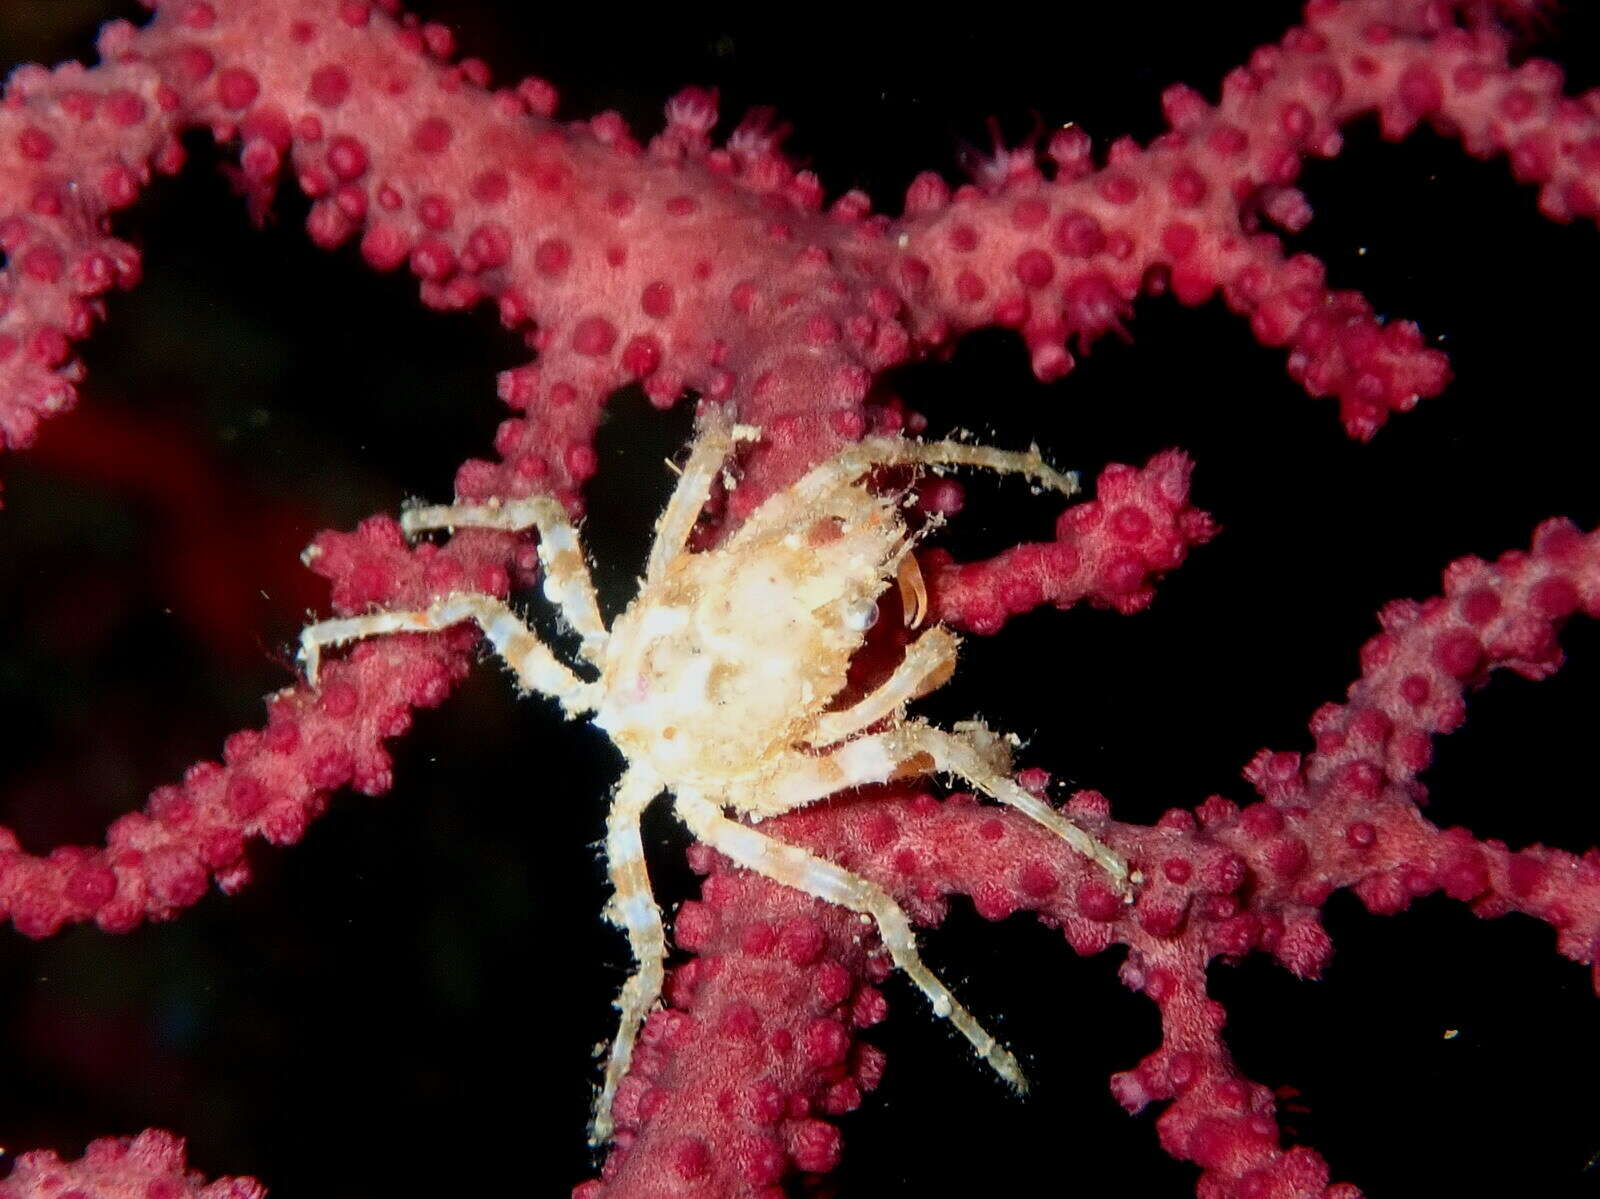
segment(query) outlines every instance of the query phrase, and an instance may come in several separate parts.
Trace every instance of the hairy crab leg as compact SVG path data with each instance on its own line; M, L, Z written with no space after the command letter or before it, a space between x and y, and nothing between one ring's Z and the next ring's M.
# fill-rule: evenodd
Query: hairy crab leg
M1102 867L1119 893L1129 896L1133 882L1126 862L1113 850L1004 775L993 760L993 754L977 744L974 735L953 734L915 720L888 730L847 741L818 757L798 754L785 759L770 788L770 800L756 811L763 818L796 809L848 788L938 771L956 775L989 797L1018 810L1065 841L1072 850Z
M943 730L920 721L912 721L894 731L902 740L909 754L921 753L931 757L936 770L958 776L986 795L1017 810L1058 835L1076 851L1102 868L1125 899L1131 901L1132 887L1138 880L1131 877L1128 865L1122 857L1088 832L1069 820L1054 808L995 770L989 759L972 738Z
M533 527L539 533L538 553L545 572L544 597L557 606L565 620L582 639L579 651L586 661L599 665L608 634L599 610L594 586L576 529L561 504L547 495L477 504L456 504L412 507L402 512L401 525L408 538L431 529L482 528L518 533Z
M795 528L803 528L817 515L816 508L832 490L849 485L874 468L900 465L969 466L1001 473L1023 474L1041 485L1069 497L1081 490L1076 472L1059 472L1047 465L1036 447L1018 452L952 441L922 442L907 438L878 436L864 439L814 468L788 488L769 497L734 534L734 542L746 537L754 539Z
M818 747L831 745L863 730L894 713L903 705L939 687L949 678L955 667L958 637L944 626L935 626L924 633L911 644L889 678L850 707L821 714L805 737L806 744Z
M660 995L664 980L665 936L661 915L652 891L640 833L640 819L646 807L662 790L661 782L646 769L630 766L616 787L607 817L606 852L608 874L615 893L607 906L607 918L626 930L636 969L626 981L615 1004L620 1013L618 1031L610 1049L601 1090L597 1097L589 1137L592 1146L608 1142L614 1129L612 1110L618 1086L628 1069L639 1028Z
M454 593L419 611L380 611L357 617L335 619L314 624L301 631L301 656L308 682L316 686L322 649L369 637L402 633L431 633L468 620L476 622L498 655L510 666L522 688L556 698L569 719L597 709L601 694L601 685L581 679L560 660L504 601L492 596L476 593Z
M646 574L647 583L658 582L664 575L670 562L682 552L718 475L737 441L758 439L759 431L752 426L734 425L720 409L712 408L703 419L688 460L681 469L679 480L656 526Z
M903 909L879 886L813 854L786 844L728 817L718 805L694 793L680 792L674 795L676 811L696 838L743 867L783 885L869 917L877 926L884 946L894 962L927 997L936 1015L949 1020L996 1073L1019 1091L1026 1091L1027 1081L1016 1058L996 1041L927 967L919 955L910 922Z

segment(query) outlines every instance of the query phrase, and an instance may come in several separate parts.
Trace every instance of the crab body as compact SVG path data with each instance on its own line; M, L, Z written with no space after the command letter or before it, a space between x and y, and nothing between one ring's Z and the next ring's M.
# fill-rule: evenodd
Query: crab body
M799 530L770 520L784 496L773 497L721 548L673 557L660 581L647 584L613 624L600 671L605 693L594 720L631 761L648 765L671 791L687 785L757 815L764 813L762 780L798 745L808 743L817 716L843 691L849 664L874 619L878 602L911 541L893 500L871 493L857 480L830 490Z

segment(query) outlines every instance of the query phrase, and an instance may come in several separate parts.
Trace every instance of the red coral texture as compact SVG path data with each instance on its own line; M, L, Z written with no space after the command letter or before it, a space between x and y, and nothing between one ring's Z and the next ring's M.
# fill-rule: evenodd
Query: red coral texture
M232 499L240 484L158 415L102 416L77 343L139 302L108 299L141 280L140 199L211 138L257 223L299 207L312 244L415 279L427 309L493 312L519 348L497 388L510 413L453 480L463 499L553 494L583 515L605 579L608 517L631 511L642 531L657 499L605 454L607 407L722 404L762 431L703 531L709 541L810 466L864 435L1000 425L1097 476L1085 500L1059 511L1030 496L988 516L1005 538L984 543L982 485L925 479L919 507L938 516L920 560L932 616L976 637L942 711L1029 733L1017 777L1127 857L1140 881L1126 906L1092 867L1020 815L922 781L838 796L763 826L884 886L929 930L965 907L995 923L1023 912L1055 933L966 968L978 1010L1048 1081L1111 1069L1110 1094L1182 1168L1147 1185L1210 1199L1357 1199L1360 1151L1314 1143L1318 1095L1251 1073L1221 1000L1226 966L1270 959L1300 981L1337 972L1334 931L1431 903L1542 921L1561 956L1593 969L1600 951L1600 853L1516 826L1467 827L1426 810L1436 739L1464 724L1469 696L1497 674L1542 680L1563 662L1558 635L1571 616L1600 614L1600 534L1547 518L1493 561L1457 556L1432 599L1385 602L1344 698L1313 711L1308 742L1278 716L1302 693L1270 694L1326 612L1313 592L1370 606L1424 576L1387 573L1372 593L1351 585L1371 561L1421 566L1412 524L1454 528L1434 564L1512 533L1468 536L1510 501L1595 505L1586 491L1550 484L1586 473L1588 435L1553 428L1561 373L1523 357L1470 400L1477 345L1448 343L1328 276L1356 279L1379 212L1331 267L1310 253L1315 180L1414 133L1440 163L1502 161L1438 185L1423 205L1451 212L1448 237L1388 249L1457 276L1462 311L1528 307L1485 263L1516 223L1548 233L1555 278L1600 213L1600 102L1525 48L1543 22L1523 4L1316 0L1207 91L1167 87L1159 133L1097 145L1072 122L967 153L968 178L905 169L898 207L782 146L788 130L762 109L720 133L717 93L690 87L643 133L600 103L574 121L541 77L500 86L445 26L362 0L172 0L98 35L99 65L16 70L0 110L0 445L158 512L169 548L149 556L189 622L233 663L249 658L248 592L302 588L279 554L253 589L241 540L279 552L301 509ZM857 1123L879 1166L849 1165L846 1117L908 1069L930 1096L989 1083L899 981L855 916L744 873L696 845L699 891L675 908L673 972L615 1102L616 1137L582 1182L536 1149L479 1147L352 1111L348 1164L323 1172L345 1194L376 1183L374 1158L426 1157L418 1176L595 1198L808 1194L831 1185L882 1194L912 1166L955 1155L973 1179L1010 1177L1005 1158L1043 1154L1061 1184L1141 1189L1088 1115L1003 1145L953 1103L936 1107L942 1127ZM366 641L328 663L318 690L279 673L266 718L108 824L102 844L48 846L0 826L0 911L22 940L156 936L148 922L210 919L212 887L290 902L294 884L254 843L297 844L340 791L390 792L401 738L471 674L475 632ZM384 514L318 536L308 562L330 591L309 601L341 613L417 605L457 589L514 595L536 575L530 540L472 531L413 547ZM0 1196L258 1196L257 1181L194 1174L175 1136L149 1132L20 1154ZM510 983L519 1031L479 1049L509 1127L532 1122L556 1079L541 1063L604 1030L604 1001L575 1034L538 1008L564 975L550 911L511 956L543 967ZM1095 730L1123 724L1134 775L1210 790L1227 777L1155 773L1199 746L1232 752L1217 722L1237 707L1294 748L1239 754L1253 797L1121 796ZM502 795L531 809L541 853L586 860L573 811L598 811L605 765L562 779L554 722L544 723ZM1150 1001L1157 1020L1107 1058L1087 1005L1109 976L1070 970L1059 940ZM18 1005L36 1040L94 1077L98 1057L153 1070L110 1025L56 1034L40 1003ZM89 589L39 582L37 607L77 640L96 635ZM980 991L989 968L1040 979L1050 1049L1028 1043L1027 1003ZM1248 405L1289 384L1332 405L1301 406L1325 457L1289 444L1289 404ZM384 437L398 403L349 383L352 437ZM1351 1089L1430 1102L1424 1071L1385 1065ZM877 1038L892 998L899 1022L934 1025L903 1068ZM858 678L890 661L907 638L898 619L880 620ZM439 404L411 445L454 444L461 413ZM592 922L601 898L570 883L559 918ZM430 867L411 862L394 910L420 903ZM397 1021L385 1058L411 1058L427 1036ZM1527 191L1473 215L1506 166ZM1391 418L1448 389L1467 397L1427 407L1366 447ZM398 329L382 351L403 373L420 350ZM1229 357L1228 338L1268 346L1278 366ZM1226 637L1246 627L1259 637L1251 676ZM1214 596L1190 625L1159 623L1208 587ZM1195 464L1217 474L1202 511L1189 495ZM989 399L1038 392L1023 422ZM1517 311L1459 328L1511 335ZM284 297L315 310L317 285L297 278ZM971 69L997 88L1018 74L1001 62ZM1323 1035L1309 1017L1283 1024L1299 1045ZM1025 1119L995 1094L991 1131ZM1125 347L1150 310L1155 348ZM376 987L366 1017L406 1003ZM1326 524L1290 510L1314 492ZM308 399L308 428L339 425ZM889 156L864 136L862 164ZM325 1112L313 1085L294 1101Z

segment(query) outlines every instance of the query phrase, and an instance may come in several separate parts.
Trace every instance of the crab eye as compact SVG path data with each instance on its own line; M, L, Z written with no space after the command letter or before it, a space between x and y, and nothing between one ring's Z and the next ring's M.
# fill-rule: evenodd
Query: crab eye
M843 614L844 623L854 630L863 632L869 629L876 623L878 616L878 606L875 601L865 600L846 608Z

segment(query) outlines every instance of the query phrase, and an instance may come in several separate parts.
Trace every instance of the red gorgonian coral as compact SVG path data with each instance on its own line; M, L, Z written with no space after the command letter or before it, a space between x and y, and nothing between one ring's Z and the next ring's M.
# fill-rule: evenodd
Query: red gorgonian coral
M476 60L453 65L450 35L358 4L165 5L148 27L111 26L101 43L111 63L85 72L19 74L0 113L7 307L0 319L0 425L21 444L67 404L98 295L137 273L137 258L102 219L136 199L148 169L178 168L184 132L209 128L243 149L232 174L258 215L268 212L281 173L312 196L307 221L316 242L348 243L379 268L410 266L434 308L491 301L538 354L500 381L516 413L495 435L496 462L468 462L455 479L464 497L550 491L573 503L610 461L594 447L601 403L631 380L659 407L685 390L731 405L766 435L723 519L866 431L974 422L973 401L992 386L957 337L989 326L1017 329L1041 380L1096 341L1107 406L1141 408L1146 437L1107 437L1114 454L1178 444L1207 458L1203 428L1240 439L1245 384L1196 336L1154 392L1111 380L1154 349L1118 350L1139 293L1162 293L1190 306L1219 294L1310 392L1336 396L1348 430L1369 435L1446 381L1443 357L1412 325L1382 320L1354 292L1328 291L1321 266L1262 230L1313 239L1308 204L1295 186L1304 160L1340 150L1340 126L1375 112L1386 137L1426 122L1476 153L1506 151L1549 217L1592 217L1597 133L1593 105L1563 99L1560 75L1534 59L1513 70L1487 5L1315 4L1304 26L1229 76L1216 105L1172 88L1163 96L1170 131L1101 155L1074 126L1028 151L976 157L974 185L911 178L903 217L874 217L862 195L795 169L762 118L713 140L709 93L687 92L669 106L669 126L638 145L612 112L575 126L548 124L550 85L488 91ZM1259 948L1305 977L1329 964L1323 921L1347 890L1379 913L1430 895L1471 902L1480 915L1518 910L1557 928L1567 957L1593 962L1597 868L1588 858L1535 847L1516 851L1418 815L1430 736L1460 723L1463 693L1498 664L1538 678L1559 656L1552 631L1578 608L1594 611L1598 581L1591 542L1567 526L1546 525L1529 554L1456 566L1443 600L1389 606L1346 706L1325 708L1313 720L1315 749L1255 756L1247 773L1261 800L1244 808L1220 797L1160 815L1183 794L1129 797L1112 771L1083 766L1080 732L1100 706L1108 721L1148 721L1170 684L1154 669L1211 635L1206 624L1099 636L1165 637L1142 686L1112 680L1116 658L1069 645L1047 668L1028 639L1053 638L1074 617L1034 616L991 667L942 710L1036 733L1021 763L1117 792L1113 821L1098 792L1079 791L1070 810L1140 866L1146 880L1124 913L1093 877L1007 812L911 791L843 797L767 827L878 880L928 923L964 894L988 918L1036 910L1081 952L1118 948L1123 980L1159 1005L1163 1047L1129 1070L1150 1040L1104 1059L1095 1022L1079 1014L1108 972L1063 974L1048 997L1063 1072L1117 1069L1117 1098L1161 1110L1159 1134L1168 1152L1199 1165L1202 1195L1266 1196L1355 1192L1273 1119L1274 1096L1233 1065L1205 965ZM696 866L711 873L674 932L688 957L669 989L672 1008L651 1020L647 1051L620 1099L621 1146L584 1194L758 1194L814 1181L837 1164L835 1120L873 1088L885 1060L854 1033L884 1012L879 967L845 914L734 873L696 850ZM221 762L157 789L143 812L113 823L105 852L15 845L0 859L0 899L14 925L35 938L68 921L123 931L197 902L211 879L234 891L256 859L247 842L298 840L331 789L389 786L383 741L441 699L472 657L469 635L372 644L336 666L321 694L288 690L262 730L228 738ZM1187 466L1168 456L1111 470L1051 534L1022 534L1021 514L984 566L955 567L948 548L924 555L936 615L985 634L1041 603L1086 599L1127 612L1210 526L1186 502ZM1272 632L1262 646L1302 644L1311 602L1301 592L1339 584L1378 537L1370 522L1401 524L1371 449L1345 445L1319 486L1363 536L1307 549L1308 526L1290 519L1225 559L1227 537L1205 553L1258 574L1205 576ZM319 562L341 610L414 602L441 589L527 582L528 546L464 534L435 552L405 549L388 520L324 537ZM170 486L184 463L171 438L90 411L38 435L47 466L112 480L168 508L195 545L244 540L260 525L207 519L204 495ZM151 1170L179 1185L172 1142L148 1133L127 1153L111 1143L69 1170L36 1156L20 1162L9 1185L20 1194L114 1187ZM1307 469L1300 447L1252 430L1225 492L1207 493L1230 535ZM568 784L547 760L550 732L525 745L520 779L503 793L540 808L582 808L604 776ZM574 1039L547 1016L527 1016L512 1124L540 1103L551 1040ZM1429 197L1453 207L1453 251L1467 260L1506 225L1452 186ZM1087 417L1029 411L1021 432L1093 466ZM1499 397L1488 443L1515 459L1506 403L1552 382L1523 361ZM962 385L942 411L911 362L953 350ZM173 585L222 639L217 568ZM921 1136L886 1135L883 1173L846 1180L884 1190L902 1158L935 1156ZM938 1028L929 1033L926 1086L974 1073ZM539 1190L562 1185L546 1158L515 1149L501 1176L528 1175ZM950 1138L993 1177L995 1152L956 1113ZM1516 306L1516 292L1464 271L1480 306ZM1249 684L1216 678L1195 704L1238 704ZM1546 421L1529 476L1562 474ZM1492 486L1491 473L1441 475L1434 488ZM1061 1135L1092 1156L1098 1142L1075 1120ZM1472 825L1521 847L1541 834ZM458 1136L421 1152L479 1155ZM528 974L504 1003L552 986ZM382 396L360 418L374 429L389 419ZM1070 408L1085 370L1053 389ZM1004 1038L1025 1053L1035 1048L1012 1022ZM1143 753L1176 754L1168 729ZM963 995L1000 963L971 966ZM411 887L426 887L428 863L412 862Z

